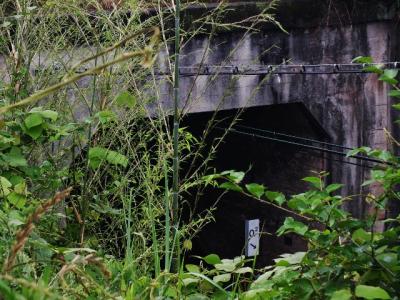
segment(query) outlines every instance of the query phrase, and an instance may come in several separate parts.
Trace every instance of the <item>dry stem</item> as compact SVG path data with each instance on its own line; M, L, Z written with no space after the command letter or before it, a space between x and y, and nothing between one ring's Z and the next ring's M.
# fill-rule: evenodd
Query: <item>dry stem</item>
M35 223L39 221L43 214L47 212L50 208L59 203L69 195L72 190L71 187L61 192L56 193L54 197L45 202L36 209L33 214L30 215L27 220L24 227L16 233L16 239L10 251L10 255L5 262L3 269L3 273L7 273L13 268L18 252L22 250L26 243L31 233L35 227Z

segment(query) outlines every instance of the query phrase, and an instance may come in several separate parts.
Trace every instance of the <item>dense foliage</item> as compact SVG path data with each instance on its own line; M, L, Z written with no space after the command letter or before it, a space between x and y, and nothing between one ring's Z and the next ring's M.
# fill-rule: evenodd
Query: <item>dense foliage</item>
M294 233L305 239L309 246L307 252L283 254L275 260L275 265L256 270L253 261L241 256L231 259L221 258L214 254L199 258L199 265L185 264L185 256L191 250L191 240L206 223L212 221L212 210L196 215L178 228L172 226L170 178L172 172L173 142L168 116L149 117L146 109L159 101L157 82L151 72L157 51L168 50L171 32L165 25L173 16L166 5L159 5L156 16L142 19L139 12L146 7L146 1L122 1L130 10L120 14L116 6L104 12L95 0L89 7L78 1L22 1L4 1L0 5L0 55L4 62L0 80L0 259L0 299L10 300L71 299L397 299L400 292L399 227L400 218L378 218L388 205L388 201L399 200L398 184L400 180L399 158L390 152L366 148L356 149L348 155L360 153L380 159L385 165L371 171L371 179L365 185L378 185L382 191L379 195L368 195L365 200L370 203L372 214L366 219L356 219L342 209L342 204L352 198L339 196L340 184L325 185L326 173L304 179L312 185L309 191L289 198L258 183L241 185L245 173L232 171L204 176L210 171L207 163L212 160L212 149L207 158L201 155L204 144L184 128L179 129L178 149L183 163L200 158L205 163L186 178L181 178L180 195L183 202L208 186L236 191L294 213L297 218L287 218L276 234ZM210 25L229 31L229 24L218 22L225 9L222 4L183 33L182 43L199 34L207 34ZM379 75L379 79L393 86L390 96L400 98L396 70L384 70L372 64L371 58L361 57L357 59ZM242 29L253 30L257 22L272 22L269 5L247 28L239 22ZM88 53L88 59L76 54L76 48ZM167 56L167 66L174 59ZM395 145L400 144L389 135Z

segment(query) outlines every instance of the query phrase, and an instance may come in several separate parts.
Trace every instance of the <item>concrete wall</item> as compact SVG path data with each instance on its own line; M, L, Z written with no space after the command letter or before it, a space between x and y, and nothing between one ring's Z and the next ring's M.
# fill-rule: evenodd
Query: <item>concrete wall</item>
M260 32L251 34L240 32L222 32L212 38L201 36L190 41L183 50L182 65L189 66L203 63L213 65L217 64L236 65L261 64L277 64L287 61L298 64L350 63L357 56L372 56L376 62L386 62L398 58L398 28L396 8L393 1L330 1L334 3L329 7L329 1L303 1L283 1L277 15L278 19L287 30L288 35L275 27L268 26L262 27ZM349 147L369 146L375 148L388 148L383 129L392 126L390 100L387 96L388 87L377 81L377 76L372 74L352 74L300 75L277 75L268 79L258 75L245 76L223 75L216 78L209 76L191 77L183 78L181 104L185 106L187 112L194 112L295 102L303 102L312 114L331 137L331 142ZM360 185L368 174L368 169L353 165L331 162L328 168L332 175L332 181L346 184L342 194L351 195L361 194ZM362 216L368 209L360 197L348 204L348 209L356 215ZM164 85L161 102L166 109L171 107L171 88ZM186 106L187 94L191 94L191 101ZM247 2L246 7L253 7Z

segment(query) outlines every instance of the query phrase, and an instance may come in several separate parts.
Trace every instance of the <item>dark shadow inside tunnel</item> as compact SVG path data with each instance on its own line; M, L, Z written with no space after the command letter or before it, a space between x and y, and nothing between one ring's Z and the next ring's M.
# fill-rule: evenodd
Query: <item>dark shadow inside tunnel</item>
M265 131L306 138L322 141L326 141L328 137L326 133L303 104L299 103L284 104L249 108L240 113L238 120L233 126L236 131L229 132L223 140L210 164L218 173L227 170L247 171L243 183L256 183L263 184L269 190L282 192L287 196L303 192L307 189L307 184L300 180L307 176L314 176L313 171L319 172L326 169L326 161L323 152L305 148L295 144L283 143L276 139L268 139L260 138L257 133ZM304 250L306 245L300 238L293 236L277 237L276 232L288 214L282 210L235 192L228 192L219 200L214 213L215 220L204 227L192 242L193 248L189 255L188 260L195 255L204 256L214 252L223 258L232 258L242 254L245 246L245 220L259 219L261 230L259 255L256 260L260 266L268 264L280 254ZM212 207L223 192L215 188L207 188L195 203L189 201L189 206L183 207L183 216L188 215L188 210L195 209L195 213L200 213ZM215 126L211 131L205 142L209 144L218 139L237 114L239 110L226 110L216 113L214 122ZM213 116L212 112L188 114L183 120L181 125L186 128L195 136L202 136L206 125ZM182 173L193 167L192 163L182 163Z

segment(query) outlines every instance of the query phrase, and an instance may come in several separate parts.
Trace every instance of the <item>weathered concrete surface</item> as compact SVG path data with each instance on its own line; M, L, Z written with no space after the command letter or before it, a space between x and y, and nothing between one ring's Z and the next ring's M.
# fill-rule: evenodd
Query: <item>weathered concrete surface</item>
M387 62L399 57L397 14L392 1L353 1L359 6L345 5L343 1L332 1L331 15L324 15L325 10L317 11L315 1L291 1L296 3L285 13L279 9L279 14L289 33L284 33L277 28L265 27L261 32L253 34L244 34L240 32L220 33L210 41L208 37L198 37L188 43L183 51L182 64L188 66L204 63L212 65L221 64L231 65L262 64L277 64L285 62L300 64L350 63L357 56L372 56L376 62ZM210 111L216 109L224 109L296 102L303 102L331 137L331 142L349 147L367 146L384 149L388 147L383 129L392 127L390 100L387 96L388 87L377 81L377 76L372 74L331 74L329 75L277 75L267 79L257 75L247 76L201 76L195 79L191 77L183 78L181 103L188 112ZM328 168L332 175L332 181L346 184L342 194L351 195L358 195L363 192L360 188L368 173L368 169L357 166L331 162ZM348 209L356 215L360 216L366 213L366 206L361 197L348 204ZM171 100L171 89L167 86L162 87L163 96L160 100L165 108L170 108ZM307 11L310 17L299 15L305 10L305 5L309 7ZM192 100L186 102L189 92Z

